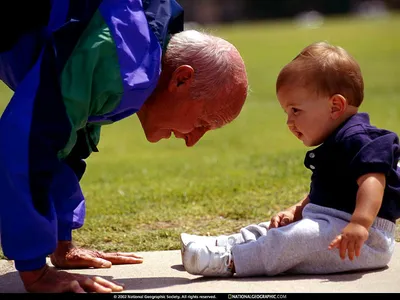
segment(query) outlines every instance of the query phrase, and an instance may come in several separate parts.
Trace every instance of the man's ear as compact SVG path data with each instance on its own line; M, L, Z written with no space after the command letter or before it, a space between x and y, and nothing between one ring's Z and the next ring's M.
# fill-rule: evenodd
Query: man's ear
M342 116L346 110L348 105L347 100L346 98L339 94L334 94L329 100L331 108L331 118L335 120Z
M194 78L194 70L191 66L187 65L181 65L173 72L170 80L168 86L168 91L170 92L174 92L178 90L178 88L189 88Z

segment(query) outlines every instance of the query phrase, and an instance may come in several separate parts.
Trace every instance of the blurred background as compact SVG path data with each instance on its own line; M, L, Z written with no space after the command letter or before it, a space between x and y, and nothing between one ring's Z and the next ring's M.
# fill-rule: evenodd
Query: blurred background
M400 9L400 0L180 0L179 2L185 10L185 18L187 22L194 22L202 24L224 23L265 19L291 18L296 17L301 18L311 12L313 16L320 14L325 15L352 14L368 17L378 16L386 14L388 10L393 10Z
M74 238L81 246L108 251L139 251L179 249L179 235L182 231L197 234L216 234L236 232L245 225L269 220L272 215L300 200L309 189L310 173L303 165L305 152L310 150L292 135L286 125L286 117L275 96L275 82L280 70L306 46L319 40L344 47L360 64L365 84L365 98L360 110L368 112L374 125L400 133L400 0L371 1L351 0L177 0L185 9L186 29L195 28L222 37L234 44L240 52L246 64L250 88L248 98L240 115L230 124L220 129L209 132L192 148L185 147L184 141L173 138L153 144L147 141L136 115L102 128L99 150L87 159L87 171L81 182L87 205L87 217L85 225L74 233ZM13 93L0 82L0 112L9 102ZM400 241L400 224L396 240Z

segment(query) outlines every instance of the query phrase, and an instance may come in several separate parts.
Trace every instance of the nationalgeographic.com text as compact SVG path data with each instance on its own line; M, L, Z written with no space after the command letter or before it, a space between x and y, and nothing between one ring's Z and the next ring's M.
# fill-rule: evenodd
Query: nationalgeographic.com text
M286 299L287 297L287 295L283 294L229 294L228 297L228 299Z

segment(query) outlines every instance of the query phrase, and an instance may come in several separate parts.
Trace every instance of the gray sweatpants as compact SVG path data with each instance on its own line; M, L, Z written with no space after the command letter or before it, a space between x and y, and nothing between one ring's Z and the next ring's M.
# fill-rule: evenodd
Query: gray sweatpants
M272 276L281 273L324 274L339 272L380 268L386 266L393 254L395 243L395 223L378 217L370 228L368 240L364 244L361 250L361 255L350 261L347 256L345 260L341 260L338 249L328 250L328 246L349 222L351 215L345 212L308 203L303 210L303 219L283 227L267 230L269 222L256 225L251 225L241 229L240 233L232 235L239 243L231 247L237 276L241 277L263 275Z

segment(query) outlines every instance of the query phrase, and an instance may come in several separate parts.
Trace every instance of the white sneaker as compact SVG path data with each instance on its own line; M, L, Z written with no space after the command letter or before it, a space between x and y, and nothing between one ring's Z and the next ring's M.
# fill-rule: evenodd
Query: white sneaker
M204 245L213 247L214 246L227 246L231 247L239 242L232 236L220 235L222 236L206 236L192 235L185 233L181 233L180 237L181 243L181 250L182 256L187 246L190 242L194 242L203 244Z
M232 268L233 266L232 256L231 252L230 247L213 246L208 246L200 243L194 242L189 242L182 256L182 260L186 271L191 274L195 275L199 275L217 277L226 277L233 276Z

